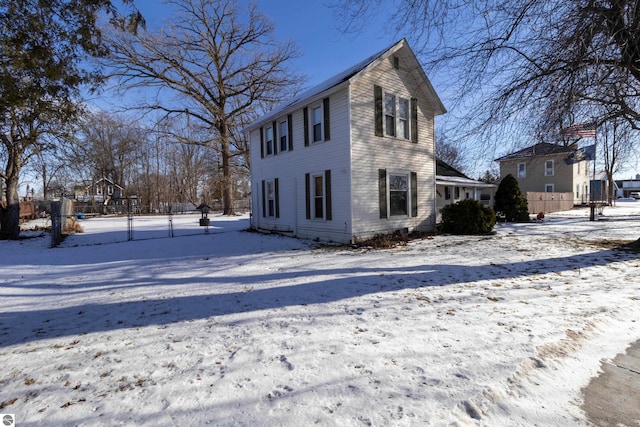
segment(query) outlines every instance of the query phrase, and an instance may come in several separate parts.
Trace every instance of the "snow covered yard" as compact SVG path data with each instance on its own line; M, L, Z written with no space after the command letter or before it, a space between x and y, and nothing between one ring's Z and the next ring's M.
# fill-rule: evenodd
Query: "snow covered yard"
M197 225L197 216L175 216L175 238L167 238L167 218L136 218L136 241L126 241L126 219L92 219L81 222L86 232L69 237L59 248L49 250L47 237L0 243L0 413L16 414L16 425L230 425L239 426L484 425L586 425L580 391L599 370L601 358L612 358L640 337L640 254L615 249L616 243L640 238L640 203L629 202L605 209L603 218L591 223L587 209L549 215L544 223L499 225L492 236L437 236L385 251L321 246L313 242L247 232L248 218L213 217L209 235Z

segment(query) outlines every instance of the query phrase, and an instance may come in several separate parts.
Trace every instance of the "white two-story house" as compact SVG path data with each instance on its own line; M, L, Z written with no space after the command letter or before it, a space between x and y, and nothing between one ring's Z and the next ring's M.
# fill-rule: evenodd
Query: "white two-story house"
M446 110L406 41L402 40L276 108L246 128L250 140L251 160L252 211L251 224L254 229L280 232L303 238L340 242L351 242L365 240L377 234L434 230L436 222L435 185L436 166L434 154L434 118Z

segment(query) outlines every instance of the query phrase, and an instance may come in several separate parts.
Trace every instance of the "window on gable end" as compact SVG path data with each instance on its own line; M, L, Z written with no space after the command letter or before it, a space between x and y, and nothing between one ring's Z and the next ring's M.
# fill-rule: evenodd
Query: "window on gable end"
M526 176L526 163L518 163L517 168L517 177L520 178L525 178Z
M385 92L384 99L384 106L385 128L385 135L390 136L396 136L396 128L395 124L396 118L396 96L386 93Z
M405 139L410 139L409 116L409 99L399 98L398 105L398 136Z

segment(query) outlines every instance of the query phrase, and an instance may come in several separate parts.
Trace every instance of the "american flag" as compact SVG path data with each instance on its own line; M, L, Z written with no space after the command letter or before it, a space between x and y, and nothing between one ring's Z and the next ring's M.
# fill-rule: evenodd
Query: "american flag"
M568 137L573 137L577 136L582 137L596 137L596 122L588 122L586 123L581 123L572 125L562 130L562 135Z

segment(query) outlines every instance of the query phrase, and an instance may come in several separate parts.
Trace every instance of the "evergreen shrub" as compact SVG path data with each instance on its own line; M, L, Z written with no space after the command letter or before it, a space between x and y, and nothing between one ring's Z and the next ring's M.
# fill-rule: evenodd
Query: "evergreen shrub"
M494 211L490 208L484 206L478 201L471 199L466 199L451 205L445 206L442 210L442 231L447 233L456 234L485 234L491 232L496 223L496 216Z
M530 219L528 209L528 205L526 197L521 191L517 180L513 175L509 174L502 179L495 194L495 201L494 208L499 217L508 222L528 222Z

